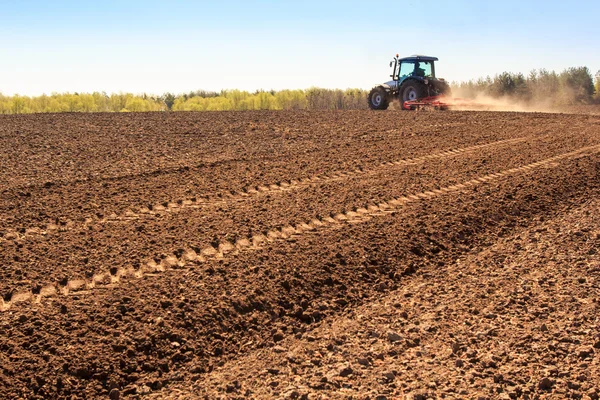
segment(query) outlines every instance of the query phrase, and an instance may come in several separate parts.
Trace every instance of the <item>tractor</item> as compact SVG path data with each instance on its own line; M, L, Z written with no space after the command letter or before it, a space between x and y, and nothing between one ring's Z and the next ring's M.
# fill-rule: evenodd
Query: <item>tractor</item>
M392 80L373 88L367 98L369 107L374 110L385 110L393 100L399 100L403 109L409 110L424 106L431 106L441 109L447 108L446 104L439 97L450 95L450 87L444 79L436 78L434 62L439 58L420 55L415 55L401 58L397 55L389 64L393 69Z

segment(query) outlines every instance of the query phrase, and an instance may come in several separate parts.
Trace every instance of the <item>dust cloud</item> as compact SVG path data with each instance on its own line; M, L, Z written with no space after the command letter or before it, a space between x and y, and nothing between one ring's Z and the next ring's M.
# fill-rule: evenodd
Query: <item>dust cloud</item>
M530 101L526 102L509 97L502 97L498 98L483 94L479 94L472 98L466 98L460 97L460 92L458 92L456 97L446 99L449 105L451 110L478 111L496 111L519 112L534 112L557 113L562 110L552 105L551 102L539 101L534 102Z

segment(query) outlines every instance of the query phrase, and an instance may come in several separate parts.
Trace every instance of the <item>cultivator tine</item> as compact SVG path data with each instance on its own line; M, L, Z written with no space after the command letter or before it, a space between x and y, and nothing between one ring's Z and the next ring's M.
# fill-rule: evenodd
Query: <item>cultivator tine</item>
M450 109L467 110L484 110L489 109L489 106L466 99L460 98L449 98L442 96L433 96L427 97L418 100L406 101L402 104L403 110L418 110L423 109L446 110Z
M440 96L430 96L418 100L408 101L403 102L403 109L408 110L416 110L428 108L432 109L441 110L445 110L449 108L449 104L447 101L447 99Z

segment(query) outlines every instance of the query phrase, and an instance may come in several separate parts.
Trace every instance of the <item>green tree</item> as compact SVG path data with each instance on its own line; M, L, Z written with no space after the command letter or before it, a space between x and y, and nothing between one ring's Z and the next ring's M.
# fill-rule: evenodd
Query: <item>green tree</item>
M293 110L298 110L306 108L306 96L303 90L283 90L276 92L274 96L278 106L278 109Z
M131 97L133 98L129 98L126 102L125 109L132 112L140 112L147 111L147 107L146 106L145 101L143 98L139 98Z
M0 93L0 114L9 114L12 107L12 103L10 99Z
M26 103L25 102L25 98L21 96L17 95L14 95L12 99L11 112L14 114L20 114L25 112Z
M162 99L168 110L172 110L174 104L176 99L176 96L173 94L168 92L164 94L163 93Z
M258 108L262 110L268 110L277 109L276 105L277 105L275 97L269 92L261 92L257 94L258 98Z
M524 99L529 97L529 92L526 80L523 74L521 73L514 74L509 72L503 72L503 73L495 77L491 88L492 94L498 97L505 96L512 96Z
M594 81L591 73L587 67L573 67L565 70L559 75L561 86L563 101L569 104L573 104L590 101L594 93Z

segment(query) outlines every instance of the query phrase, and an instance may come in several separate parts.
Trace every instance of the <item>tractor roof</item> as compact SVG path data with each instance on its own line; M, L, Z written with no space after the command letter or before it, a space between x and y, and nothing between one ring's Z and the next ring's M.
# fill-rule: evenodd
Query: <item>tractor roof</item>
M411 56L398 59L401 61L438 61L438 58L436 57L427 56L423 55L411 55Z

